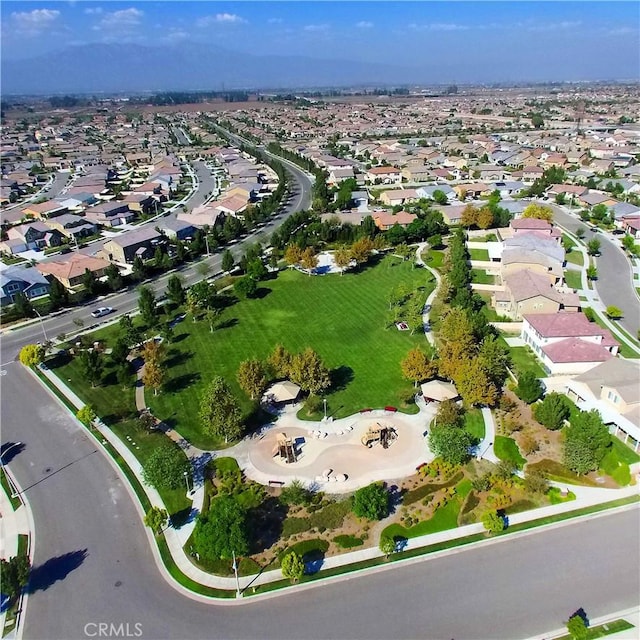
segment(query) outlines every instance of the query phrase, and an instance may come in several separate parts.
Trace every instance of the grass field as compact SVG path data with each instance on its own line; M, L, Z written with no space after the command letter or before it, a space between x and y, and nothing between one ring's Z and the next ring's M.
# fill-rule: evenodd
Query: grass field
M582 286L581 275L581 271L577 270L566 269L564 272L564 278L567 286L573 289L581 290Z
M473 248L469 250L470 259L474 261L489 261L489 251L486 249L481 249Z
M515 440L511 438L503 436L496 436L494 444L494 450L495 454L499 459L512 462L517 468L521 469L527 461L522 456Z
M485 270L477 269L471 269L471 279L472 283L479 284L493 284L496 278L492 275L489 275Z
M532 371L537 378L548 376L531 350L527 346L515 347L511 347L505 342L503 335L498 338L502 345L508 348L512 363L511 367L517 374L527 371Z
M200 394L214 375L222 375L240 399L245 414L249 416L256 407L237 385L236 374L240 362L250 358L266 359L278 342L291 352L298 352L309 346L316 350L329 368L334 382L333 389L328 395L328 413L336 417L346 416L365 407L383 407L387 404L413 412L416 406L405 402L414 395L412 383L402 378L400 363L410 349L416 346L429 349L424 334L385 328L389 295L398 284L405 283L411 288L423 287L421 294L425 299L433 287L433 278L427 271L413 268L411 261L399 262L392 258L384 258L377 265L366 268L360 273L347 273L343 276L310 277L293 270L281 272L276 279L262 282L258 298L240 301L225 310L220 321L226 327L211 333L207 323L185 320L174 328L176 339L170 348L167 390L156 397L147 393L148 402L157 416L166 420L195 445L208 449L214 443L201 432L198 417Z
M465 429L475 438L479 441L483 439L485 435L485 426L481 411L478 409L473 409L466 412L464 417L465 419Z
M566 254L566 262L577 265L582 267L584 264L584 258L582 253L578 251L571 251Z

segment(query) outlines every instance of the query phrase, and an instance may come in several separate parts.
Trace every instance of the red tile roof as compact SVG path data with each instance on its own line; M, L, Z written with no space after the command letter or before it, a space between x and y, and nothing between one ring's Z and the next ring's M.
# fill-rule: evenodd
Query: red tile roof
M543 351L551 361L557 364L561 363L596 362L603 362L614 357L612 353L603 346L578 338L569 338L542 347Z
M602 336L602 340L601 344L605 346L614 346L619 344L608 330L600 327L595 323L589 322L584 314L572 312L527 314L523 317L536 331L546 338L561 338Z

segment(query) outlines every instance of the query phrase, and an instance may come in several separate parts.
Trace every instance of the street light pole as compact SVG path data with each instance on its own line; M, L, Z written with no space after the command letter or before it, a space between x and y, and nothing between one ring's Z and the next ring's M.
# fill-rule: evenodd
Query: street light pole
M208 237L208 233L206 233L205 236L206 247L207 253L207 257L211 256L210 255L209 244Z
M14 498L18 496L19 492L15 491L14 483L13 483L2 459L2 455L3 456L15 447L22 445L22 442L16 442L0 453L0 465L9 485L11 494L10 497Z
M236 558L234 549L233 551L232 549L233 563L232 568L233 568L235 576L236 582L236 597L241 597L241 593L239 583L239 579L238 575Z
M324 419L326 422L327 418L327 402L326 398L323 398L324 412Z
M187 490L187 494L189 494L191 491L188 478L188 472L184 470L183 474L185 478L185 481Z
M44 325L43 319L41 315L37 310L38 309L33 308L34 311L37 315L39 319L43 333L45 341L46 342L48 342L48 339Z

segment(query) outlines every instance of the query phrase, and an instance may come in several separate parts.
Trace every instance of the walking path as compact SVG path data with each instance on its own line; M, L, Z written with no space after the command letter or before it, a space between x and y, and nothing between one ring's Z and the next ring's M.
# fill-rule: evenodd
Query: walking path
M422 251L429 245L426 243L420 243L416 250L416 264L420 264L430 272L434 277L436 281L436 285L434 289L428 297L423 308L423 313L422 317L425 336L431 346L435 346L435 340L431 328L429 314L430 314L431 306L438 292L441 281L441 277L438 271L427 265L422 258Z
M235 590L236 585L234 577L224 577L208 574L193 564L183 548L195 525L195 516L202 507L204 496L204 484L200 479L194 478L194 490L189 497L194 501L188 522L178 529L168 527L164 533L172 558L182 573L202 585L220 589ZM509 518L510 524L520 523L624 497L638 494L638 488L634 486L617 490L571 486L577 500L516 514ZM103 439L103 443L108 443L116 449L140 481L152 505L164 509L164 504L158 492L153 487L142 484L142 467L129 448L101 421L97 421L94 426ZM408 540L405 549L412 549L484 532L483 524L477 523ZM373 540L373 547L326 558L321 565L323 569L345 565L383 556ZM278 569L264 572L257 576L244 577L239 580L242 589L282 579L282 572ZM80 408L85 404L51 371L44 369L42 373L75 407ZM224 451L223 455L236 457L240 463L248 462L250 439L246 439L236 445ZM301 422L295 415L293 408L283 413L287 425ZM489 411L489 416L483 415L487 421L485 438L491 438L495 428ZM215 457L219 452L203 452L197 449L198 455ZM413 417L402 415L403 420ZM309 423L304 422L305 428L309 429Z

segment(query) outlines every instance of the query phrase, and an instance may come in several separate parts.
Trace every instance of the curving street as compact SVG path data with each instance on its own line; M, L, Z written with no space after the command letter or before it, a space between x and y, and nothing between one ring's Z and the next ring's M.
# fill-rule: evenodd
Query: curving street
M35 591L29 596L24 637L32 640L85 638L84 625L96 622L141 624L144 638L296 639L353 638L381 639L396 638L525 638L560 626L567 615L581 606L593 617L636 605L640 596L638 533L638 508L552 529L447 556L374 573L275 598L229 607L189 599L168 585L156 567L141 520L121 479L92 441L21 365L11 364L1 379L3 397L28 397L28 403L4 402L0 410L4 442L21 440L26 446L9 463L32 505L36 528L34 565Z

